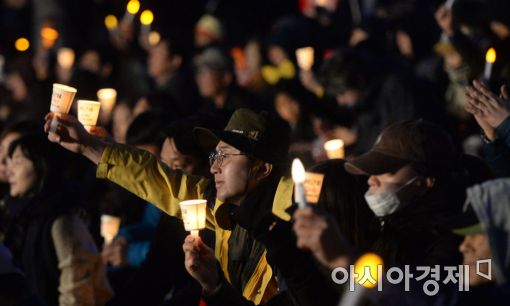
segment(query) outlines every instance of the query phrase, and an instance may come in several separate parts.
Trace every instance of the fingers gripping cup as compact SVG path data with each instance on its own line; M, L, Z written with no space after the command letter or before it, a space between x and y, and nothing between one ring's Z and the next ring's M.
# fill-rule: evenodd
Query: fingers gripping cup
M205 228L206 214L206 206L207 200L198 199L196 200L192 200L184 201L179 203L181 210L182 218L184 225L186 231L190 231L192 236L198 236L199 230Z
M83 124L87 131L90 132L91 128L96 125L99 114L101 104L97 101L83 100L78 100L78 121Z
M61 114L65 114L69 113L73 100L77 92L77 89L63 84L53 83L53 90L51 102L50 111L56 115L53 118L51 123L50 132L56 132L57 126L57 122L56 117Z
M120 226L121 219L119 217L108 215L101 215L101 222L100 233L103 238L104 238L105 242L105 244L110 244L118 233Z

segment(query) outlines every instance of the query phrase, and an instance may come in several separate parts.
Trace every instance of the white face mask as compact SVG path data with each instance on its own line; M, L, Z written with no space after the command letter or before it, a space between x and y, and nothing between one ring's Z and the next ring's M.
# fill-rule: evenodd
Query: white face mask
M401 190L414 182L417 178L417 176L411 179L403 185L395 190L391 190L378 193L370 195L368 191L365 194L365 199L370 208L374 213L377 217L381 217L389 215L395 212L401 206L401 202L397 195Z

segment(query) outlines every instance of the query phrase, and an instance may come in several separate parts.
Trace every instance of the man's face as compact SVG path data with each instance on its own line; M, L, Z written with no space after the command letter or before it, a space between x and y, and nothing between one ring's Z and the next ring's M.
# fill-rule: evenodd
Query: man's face
M221 158L214 161L210 168L211 173L214 175L214 179L217 191L217 198L223 201L227 201L232 204L240 205L247 193L253 189L256 184L255 180L251 171L252 161L245 155L229 155L232 154L243 154L241 151L222 141L220 141L216 147L216 151L220 154L225 154L226 156L220 161Z
M161 160L171 168L175 170L180 169L188 174L196 175L200 174L198 172L199 164L197 160L191 156L183 154L179 152L174 142L173 138L166 138L163 144L161 152Z
M408 182L417 175L410 166L406 166L393 173L387 173L379 175L371 175L368 180L369 189L368 194L372 195L388 191L393 191L399 188Z
M463 254L463 265L469 265L469 284L472 286L476 286L485 283L492 281L482 276L477 273L477 260L491 259L492 257L491 251L487 235L483 232L478 234L474 234L466 235L463 242L459 247L460 252ZM488 264L479 264L479 271L480 274L488 275ZM495 270L491 268L491 279L495 280Z

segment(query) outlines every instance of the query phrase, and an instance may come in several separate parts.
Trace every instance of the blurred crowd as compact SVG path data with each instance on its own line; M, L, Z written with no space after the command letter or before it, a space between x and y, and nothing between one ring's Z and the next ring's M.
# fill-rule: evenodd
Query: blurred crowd
M338 305L444 305L504 305L510 295L510 93L510 0L271 0L250 1L216 0L115 0L0 0L0 305ZM405 286L385 281L385 290L350 291L347 284L338 284L331 275L335 268L347 269L366 253L377 254L386 269L397 267L417 273L421 267L470 267L456 285L441 281L434 296L424 294L418 279ZM100 100L102 109L96 126L85 128L77 119L77 102L73 103L69 114L49 114L54 82L77 88L75 100ZM298 157L310 172L322 175L316 199L303 208L296 205L299 195L292 179L290 161ZM178 202L198 198L207 199L207 228L194 237L185 231ZM114 104L104 105L100 91L114 88ZM105 221L113 219L119 225L112 238L105 234ZM481 271L477 261L491 259L491 268ZM470 291L459 290L461 282L470 282ZM333 140L338 146L332 154L328 148Z

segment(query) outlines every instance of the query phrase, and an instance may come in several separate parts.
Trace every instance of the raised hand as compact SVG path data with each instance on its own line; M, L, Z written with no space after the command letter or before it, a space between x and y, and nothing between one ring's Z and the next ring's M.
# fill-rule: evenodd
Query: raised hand
M189 274L200 283L206 293L210 293L214 291L220 283L220 278L218 272L216 259L214 255L214 251L206 245L203 242L200 237L188 235L185 240L183 246L183 250L185 254L185 266Z
M489 126L494 129L498 127L510 114L509 107L510 109L510 101L508 101L508 95L504 86L501 87L501 91L499 97L488 89L486 85L481 82L473 81L473 86L468 86L466 93L466 111L478 117L477 120L482 119Z
M67 114L59 114L56 118L54 113L48 113L45 117L44 131L48 134L48 139L52 142L57 143L66 149L73 152L82 154L97 164L100 160L106 144L102 139L106 133L104 129L96 127L91 130L91 133L99 134L101 137L96 136L88 133L80 122L74 116ZM56 120L56 125L57 127L55 132L50 131L52 122L52 120Z

